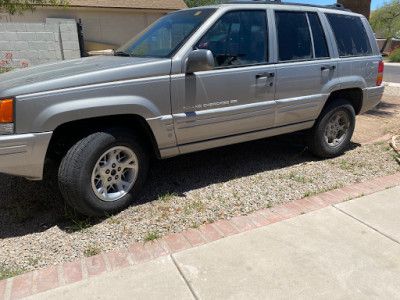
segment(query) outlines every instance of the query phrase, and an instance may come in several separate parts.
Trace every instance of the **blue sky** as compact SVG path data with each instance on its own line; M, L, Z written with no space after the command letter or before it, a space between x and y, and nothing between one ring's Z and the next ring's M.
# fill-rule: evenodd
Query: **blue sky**
M318 5L328 5L338 2L334 0L285 0L282 2L289 2L302 3ZM371 3L371 10L374 10L379 7L384 3L384 0L372 0ZM388 2L390 2L390 0L385 1Z

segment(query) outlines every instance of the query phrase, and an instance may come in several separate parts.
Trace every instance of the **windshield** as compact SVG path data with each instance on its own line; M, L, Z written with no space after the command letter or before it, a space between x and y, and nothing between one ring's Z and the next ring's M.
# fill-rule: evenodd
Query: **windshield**
M176 51L191 35L216 9L199 9L197 10L188 10L180 11L175 13L169 14L157 21L115 52L116 55L140 57L158 57L167 58L172 56Z

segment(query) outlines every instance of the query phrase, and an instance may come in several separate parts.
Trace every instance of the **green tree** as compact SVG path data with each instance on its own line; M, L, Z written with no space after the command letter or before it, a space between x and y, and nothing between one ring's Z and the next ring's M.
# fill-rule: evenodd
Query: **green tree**
M67 7L68 1L66 0L0 0L0 11L2 11L8 13L12 15L17 14L23 14L24 11L28 10L33 11L37 5L51 5Z
M371 15L370 22L373 30L376 31L380 30L382 35L386 40L381 50L381 52L384 50L389 40L395 37L400 37L400 0L393 0L388 3L386 2Z
M184 0L187 6L190 7L196 7L210 5L220 4L223 1L221 0Z

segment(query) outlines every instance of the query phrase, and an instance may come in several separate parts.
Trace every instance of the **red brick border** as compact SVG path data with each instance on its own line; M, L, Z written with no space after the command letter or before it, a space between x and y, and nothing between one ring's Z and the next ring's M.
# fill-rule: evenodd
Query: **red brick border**
M208 243L216 240L287 219L309 212L321 209L348 200L400 185L400 173L384 177L372 179L366 182L353 184L349 186L325 192L316 196L312 196L286 203L267 209L260 210L246 216L233 217L229 220L220 220L212 224L205 224L196 229L189 229L182 232L169 235L153 242L133 244L125 248L83 259L35 271L0 281L0 300L17 299L76 282L95 276L124 268L187 249Z
M367 142L361 144L365 145L372 144L381 142L385 142L391 139L395 134L391 133L387 133L387 134L381 137L374 140Z

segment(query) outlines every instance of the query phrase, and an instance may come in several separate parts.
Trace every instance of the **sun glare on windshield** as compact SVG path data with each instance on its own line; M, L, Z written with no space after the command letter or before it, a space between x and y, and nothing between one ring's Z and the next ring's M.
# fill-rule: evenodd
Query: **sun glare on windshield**
M123 56L146 57L171 57L176 51L197 29L215 10L215 9L191 10L181 11L167 15L155 23L122 47L115 52L117 53L126 54Z

